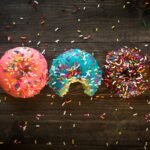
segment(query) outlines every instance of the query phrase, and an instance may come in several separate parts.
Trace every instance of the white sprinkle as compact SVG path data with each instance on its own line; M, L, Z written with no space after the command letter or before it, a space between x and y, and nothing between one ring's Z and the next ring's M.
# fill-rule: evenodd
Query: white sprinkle
M74 146L75 142L74 139L72 139L72 143Z
M109 145L109 143L107 141L106 144L107 148Z
M39 46L41 42L40 40L37 44L37 46Z
M100 4L98 4L97 7L98 9L100 6Z
M46 143L46 145L53 145L51 144L53 143L50 142Z
M64 147L66 144L66 142L64 140L63 143Z
M73 124L73 128L77 127L76 126L76 124Z
M112 85L114 85L116 82L117 81L113 81Z
M61 41L58 39L54 41L56 42L54 43L59 43Z
M76 41L73 40L69 43L74 43Z
M57 82L53 82L52 85L55 85L56 83Z
M148 132L149 128L146 128L146 132Z
M147 104L150 105L150 101L148 100L147 99Z
M41 54L45 54L45 48L41 53Z
M149 145L148 144L147 140L145 143L145 146Z
M59 30L58 26L57 28L55 28L54 32L55 30L55 32Z
M80 22L81 20L79 17L77 21Z
M114 25L110 28L114 29L116 27Z
M38 5L40 3L38 1L34 0L34 3Z
M84 5L83 10L86 10L86 7Z
M84 36L83 35L79 35L80 38Z
M132 110L134 109L132 106L128 107Z
M21 17L20 16L20 20L23 20L25 18Z
M143 46L147 47L150 45L146 44Z
M92 102L93 98L93 97L91 97L90 99Z
M8 36L7 39L9 41L12 39L11 36Z
M138 113L134 113L133 115L134 117L138 115Z
M34 144L37 144L37 140L34 140Z
M41 126L37 124L36 123L36 128L39 128Z
M119 38L117 38L116 41L119 42Z
M66 115L66 111L65 112L64 110L63 115Z
M92 35L86 35L88 36L84 36L83 39L86 40L92 37L90 36Z
M95 31L98 32L99 28L98 29L96 26Z

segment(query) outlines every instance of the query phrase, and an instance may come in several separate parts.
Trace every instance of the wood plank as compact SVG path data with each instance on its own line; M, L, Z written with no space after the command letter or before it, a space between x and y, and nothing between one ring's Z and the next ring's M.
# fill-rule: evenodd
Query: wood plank
M108 149L124 150L137 149L143 149L146 142L148 142L147 149L150 149L149 144L149 139L150 135L149 122L146 122L145 117L149 114L150 106L150 90L137 97L125 100L121 99L102 84L96 94L92 99L83 93L82 84L76 83L71 85L69 92L63 99L54 94L53 90L46 86L39 95L25 100L14 98L1 91L0 100L0 143L6 143L0 149L22 149L20 150L31 149L41 150L50 149L54 150L73 149L91 150ZM141 52L150 58L149 44L150 46L150 28L145 28L142 23L143 19L141 10L137 9L131 13L126 9L122 8L124 1L118 0L107 0L103 1L91 0L49 0L38 0L39 4L37 11L28 3L28 0L2 0L0 4L0 57L4 54L6 50L19 46L27 46L35 48L42 52L45 48L46 52L44 55L50 68L53 59L60 54L71 48L79 48L88 52L93 53L101 69L105 62L106 54L111 50L116 50L122 46L137 47L143 50ZM91 35L90 39L86 40L80 39L77 30L81 30L84 36ZM8 146L13 143L15 139L21 140L23 144ZM25 42L20 41L20 37L25 35L29 39ZM24 132L21 126L27 121L27 127ZM63 102L71 99L71 103L62 106ZM45 26L39 25L45 16ZM12 36L12 41L8 43L7 36ZM99 116L106 113L104 120ZM6 29L6 25L11 25L10 29ZM56 39L60 39L60 43L55 43ZM56 27L61 28L56 32L54 31ZM16 25L11 26L14 20ZM36 45L41 40L41 44L38 46ZM100 28L98 32L95 31L96 28ZM101 8L96 8L99 3ZM84 11L82 7L88 8ZM116 27L112 31L112 26ZM33 40L29 44L28 40ZM70 41L75 41L72 45ZM81 10L77 11L78 6ZM38 32L41 36L37 37ZM117 38L121 41L116 42ZM23 16L23 20L19 19ZM77 19L81 19L80 23ZM80 101L81 106L78 105Z
M96 8L97 1L92 1L92 0L85 3L89 7L86 11L82 11L78 13L73 13L69 12L65 13L62 13L63 6L68 7L63 9L72 11L76 8L73 8L77 5L85 4L82 1L73 3L68 1L60 1L56 2L52 1L50 4L48 1L41 2L40 12L36 12L24 1L18 4L19 7L14 4L8 3L6 0L6 5L4 5L3 10L0 15L2 20L3 20L0 24L0 42L7 42L7 36L12 36L14 42L20 42L20 37L24 35L28 37L28 40L36 41L40 40L46 42L53 42L58 39L62 42L69 42L73 41L78 42L82 42L86 41L78 37L79 35L76 30L81 30L83 35L87 36L88 35L92 35L88 42L104 42L108 41L115 42L117 38L122 42L149 42L150 40L149 36L150 30L145 28L142 24L143 20L140 15L132 17L126 10L122 9L122 3L120 0L116 0L109 2L103 2L102 6L105 7L106 12L100 11L102 10ZM13 20L16 22L16 26L9 30L4 29L6 24L12 24ZM43 20L41 16L45 16L46 23L44 27L41 27L40 22ZM61 29L57 32L54 32L54 29L58 27ZM36 37L37 33L41 33L41 37ZM112 26L116 26L116 29L114 30L111 29ZM99 28L99 32L95 32L95 28ZM19 18L21 17L25 19L21 21ZM78 22L78 18L80 18L82 22ZM120 20L119 25L116 21ZM7 15L4 13L7 12Z

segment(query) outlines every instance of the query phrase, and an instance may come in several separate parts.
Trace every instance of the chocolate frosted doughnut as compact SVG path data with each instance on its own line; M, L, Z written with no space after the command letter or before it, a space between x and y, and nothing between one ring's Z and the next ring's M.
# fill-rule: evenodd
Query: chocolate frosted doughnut
M112 51L107 54L106 58L106 62L104 76L104 81L107 87L108 87L112 90L116 91L116 92L120 97L127 98L133 97L139 95L143 93L148 89L150 85L149 80L149 73L150 75L149 68L148 60L147 56L143 56L140 54L141 50L135 48L129 49L131 48L122 48L117 51Z
M70 50L65 52L56 57L57 58L53 60L52 65L49 71L49 79L50 77L49 85L55 92L57 94L62 97L68 92L70 84L75 82L79 82L82 83L84 90L85 93L90 96L93 96L97 90L99 85L101 84L102 74L102 72L99 67L97 63L95 58L90 54L79 49L72 49Z

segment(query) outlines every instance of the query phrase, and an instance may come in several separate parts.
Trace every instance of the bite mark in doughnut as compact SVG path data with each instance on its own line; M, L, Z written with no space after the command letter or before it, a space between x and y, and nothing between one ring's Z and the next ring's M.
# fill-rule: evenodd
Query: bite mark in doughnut
M3 89L9 94L15 97L26 98L32 97L40 92L40 90L44 87L47 82L48 74L47 63L43 55L36 50L32 48L26 47L17 47L15 48L7 51L2 57L0 61L0 84Z
M98 88L98 87L101 83L102 76L102 72L99 67L97 63L95 58L90 54L79 49L72 49L70 50L65 52L56 57L57 58L53 60L52 65L49 71L49 76L50 82L49 80L49 85L55 92L57 94L62 97L68 93L70 84L74 83L75 82L79 82L83 85L84 91L87 95L92 96L94 95Z
M104 74L104 81L107 87L110 87L111 90L115 90L117 94L121 97L125 98L129 98L133 96L137 96L143 93L148 89L150 85L149 80L149 67L148 60L147 56L143 56L140 54L141 50L134 48L131 49L126 47L127 48L122 48L117 51L112 51L107 54L106 58L106 62Z

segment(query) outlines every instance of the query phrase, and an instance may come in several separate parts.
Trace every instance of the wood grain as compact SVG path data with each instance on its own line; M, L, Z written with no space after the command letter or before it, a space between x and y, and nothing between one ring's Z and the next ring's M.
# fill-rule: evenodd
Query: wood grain
M60 149L73 150L71 149L94 150L106 149L125 150L138 150L143 149L146 142L148 142L147 150L150 148L149 139L150 135L149 122L145 122L145 115L150 114L150 89L140 96L126 100L120 98L102 84L96 94L92 99L83 93L82 85L76 83L71 85L69 92L64 98L57 97L52 90L47 86L42 90L40 94L32 98L24 100L14 98L1 91L0 102L0 143L5 142L0 148L5 149L10 149L8 144L12 144L11 149L32 149L41 150L50 149L55 150ZM121 7L125 4L122 0L107 0L103 1L91 0L71 0L40 0L36 11L27 0L0 0L0 57L4 54L6 50L19 46L27 46L35 48L41 52L45 49L46 50L44 55L50 68L53 59L59 54L71 48L80 48L90 53L93 53L101 68L105 63L105 57L108 51L117 49L123 46L136 47L142 49L143 54L150 56L149 46L150 42L150 28L145 28L143 24L143 19L140 8L131 12ZM85 36L91 35L91 39L85 40L78 37L81 34ZM13 145L16 139L24 144L18 145ZM20 36L27 36L27 41L21 41ZM27 127L24 132L21 127L27 122ZM63 102L71 100L71 102L62 106ZM12 41L7 40L8 35L12 37ZM54 31L56 27L61 28L56 32ZM45 21L45 25L40 25L43 20ZM100 118L105 113L105 119ZM100 8L96 7L100 2ZM116 27L112 31L112 26ZM77 30L82 30L78 34ZM59 39L59 43L54 42ZM36 44L41 41L40 45ZM86 6L86 10L82 9ZM23 20L19 19L23 16ZM36 36L39 32L40 36ZM115 41L119 38L119 42ZM31 39L31 43L27 42ZM81 21L77 22L79 18ZM12 25L14 21L16 24ZM97 27L99 30L95 31Z

